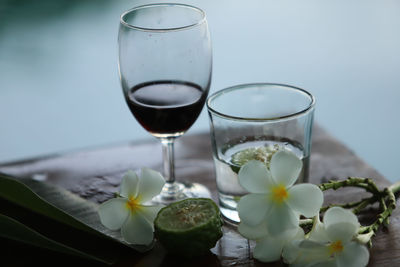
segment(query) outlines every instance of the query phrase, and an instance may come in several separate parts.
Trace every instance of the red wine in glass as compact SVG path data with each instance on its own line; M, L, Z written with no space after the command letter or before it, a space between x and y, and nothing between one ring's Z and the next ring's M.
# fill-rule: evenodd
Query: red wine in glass
M168 80L154 81L148 82L137 85L127 91L126 100L129 107L132 113L140 124L148 131L155 136L176 134L180 135L191 127L199 115L205 102L207 90L203 89L198 85L189 82Z

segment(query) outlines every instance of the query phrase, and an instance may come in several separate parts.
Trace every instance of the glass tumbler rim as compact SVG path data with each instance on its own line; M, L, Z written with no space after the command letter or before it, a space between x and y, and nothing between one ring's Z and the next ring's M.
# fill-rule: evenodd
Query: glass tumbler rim
M191 5L178 3L156 3L154 4L147 4L134 7L122 13L120 17L120 24L131 29L143 31L148 32L165 32L178 31L187 29L195 27L202 24L206 21L206 16L205 12L201 9L197 7ZM191 9L198 12L202 16L198 20L193 23L189 23L189 24L177 27L164 27L156 28L148 27L136 26L125 21L125 17L133 12L143 9L149 8L160 7L173 7L175 6L183 8Z
M259 122L272 122L284 120L291 119L304 115L313 110L315 106L315 97L310 93L306 90L295 86L285 84L277 83L262 83L249 83L236 85L225 88L218 91L214 93L208 97L206 103L208 111L214 115L221 117L221 118L238 121ZM248 87L255 87L257 86L277 86L284 87L293 91L301 92L309 97L310 101L308 105L304 108L298 111L285 115L281 116L260 118L254 117L242 117L230 115L219 111L217 109L213 108L211 102L216 98L224 94L237 90L244 89Z

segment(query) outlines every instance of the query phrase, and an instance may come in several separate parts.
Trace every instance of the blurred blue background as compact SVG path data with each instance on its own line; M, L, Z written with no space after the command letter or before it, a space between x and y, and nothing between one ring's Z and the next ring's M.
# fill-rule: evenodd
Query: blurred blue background
M400 129L398 116L400 112L400 1L394 0L377 1L373 0L336 1L314 0L290 1L256 0L249 1L229 0L179 1L198 6L206 11L213 41L214 66L211 93L225 87L241 83L256 82L273 82L289 84L305 88L317 97L316 121L354 151L391 181L400 180L399 144ZM50 153L152 138L134 119L125 104L119 82L117 68L117 39L119 16L122 12L134 6L151 3L155 1L63 0L0 0L0 162L7 162ZM187 134L208 130L208 115L204 112Z

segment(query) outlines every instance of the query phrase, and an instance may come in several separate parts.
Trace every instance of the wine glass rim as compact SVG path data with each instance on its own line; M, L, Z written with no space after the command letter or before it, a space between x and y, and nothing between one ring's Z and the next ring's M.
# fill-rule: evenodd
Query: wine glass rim
M128 10L122 13L120 17L120 23L125 26L132 29L149 32L163 32L178 31L194 27L199 25L205 22L206 20L206 16L205 12L201 9L197 7L191 5L176 3L159 3L155 4L148 4L135 7ZM178 27L155 28L136 26L125 21L125 16L133 12L141 9L157 7L172 7L175 6L191 9L196 11L201 14L201 18L194 23Z
M209 96L206 102L207 108L209 112L220 117L227 119L239 121L250 121L254 122L277 121L292 119L303 115L314 109L315 105L315 98L312 94L305 90L301 88L285 84L277 83L250 83L246 84L242 84L229 87L218 91ZM310 100L309 104L304 108L298 111L289 114L276 117L265 118L247 117L242 117L230 115L219 111L212 107L211 103L215 98L231 91L243 89L249 87L255 87L257 86L277 86L284 87L291 90L300 92L308 96Z

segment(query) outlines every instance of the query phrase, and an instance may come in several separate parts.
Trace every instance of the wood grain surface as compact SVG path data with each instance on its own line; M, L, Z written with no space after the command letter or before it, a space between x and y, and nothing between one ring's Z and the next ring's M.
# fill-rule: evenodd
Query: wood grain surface
M145 166L161 171L161 145L155 140L149 142L122 144L59 155L55 155L19 162L0 165L0 171L20 177L31 177L60 186L91 201L100 203L112 197L118 189L123 173L129 169L135 170ZM350 150L319 127L314 127L310 168L310 182L317 184L333 179L344 179L350 176L366 177L373 178L380 188L391 185L385 178L359 158ZM179 258L169 256L161 246L157 244L153 250L134 259L126 259L120 262L119 266L128 266L134 262L138 266L168 266L173 264L177 266L285 266L281 263L265 264L252 259L252 251L254 243L250 242L239 235L234 227L227 224L224 227L224 236L205 258L184 262ZM187 180L201 183L207 186L212 192L213 199L217 201L215 178L209 133L190 135L179 138L176 143L176 172L177 180ZM400 266L400 209L394 211L389 228L381 231L373 239L373 247L370 251L371 256L369 266ZM347 189L334 192L325 192L325 202L344 202L358 200L364 194L356 189ZM367 221L372 216L372 211L362 217Z

